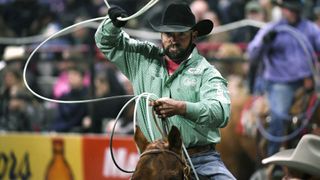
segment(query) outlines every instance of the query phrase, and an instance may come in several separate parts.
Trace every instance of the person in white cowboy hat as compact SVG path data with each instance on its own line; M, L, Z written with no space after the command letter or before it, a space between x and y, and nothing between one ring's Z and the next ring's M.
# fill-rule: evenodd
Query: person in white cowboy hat
M305 134L300 140L296 148L284 150L277 153L269 157L262 160L262 164L274 164L283 166L286 170L284 171L285 175L282 179L300 179L307 180L316 179L320 179L320 136L315 135L311 134Z
M211 179L235 179L233 175L228 171L221 159L219 154L215 149L215 144L219 143L221 139L219 129L225 127L228 122L230 114L230 99L227 87L227 82L221 75L216 68L210 65L205 58L198 53L195 42L197 37L208 35L212 30L213 26L213 22L209 20L203 20L196 22L195 17L188 4L173 2L164 11L161 21L157 24L151 23L152 28L161 34L162 47L159 47L149 42L142 42L129 37L121 28L127 22L117 20L118 17L125 17L127 13L121 7L114 7L110 8L108 13L110 18L102 22L96 33L95 38L97 46L111 62L113 62L128 78L132 83L135 95L138 95L144 92L152 93L160 98L150 103L158 117L163 119L170 127L174 124L180 131L185 145L198 174ZM141 102L138 111L138 125L150 142L153 136L148 133L146 124L147 114L144 102ZM154 135L156 139L161 138L160 134L153 122L151 122Z

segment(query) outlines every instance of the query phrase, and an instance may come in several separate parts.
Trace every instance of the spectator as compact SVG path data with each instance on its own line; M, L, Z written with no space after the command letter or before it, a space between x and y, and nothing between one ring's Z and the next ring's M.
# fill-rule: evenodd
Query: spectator
M97 17L104 16L107 14L108 10L108 9L105 4L104 0L92 0L93 12L92 10L93 14L92 13L93 17Z
M53 97L56 98L60 98L64 93L68 93L70 90L71 89L70 84L68 78L68 70L77 66L82 67L83 67L84 69L81 54L80 56L70 55L70 53L69 51L65 51L63 57L64 58L60 61L59 61L57 66L58 76L56 81L53 86ZM83 83L85 87L88 87L90 80L89 74L85 72Z
M38 0L15 0L11 2L4 5L3 11L3 16L5 23L9 27L11 28L17 37L34 35L39 33L39 29L37 29L35 25L36 25L38 20L40 16L40 11L43 7L36 1Z
M245 0L235 0L231 1L227 0L220 0L218 4L218 10L221 18L222 24L225 24L240 20L242 20L244 17L244 7L246 3Z
M207 41L213 44L216 43L216 45L219 45L220 43L229 42L230 40L230 34L228 31L216 32L214 31L210 33L206 38ZM205 13L203 17L205 19L209 19L213 21L215 26L215 27L219 27L221 24L220 18L216 12L212 11L209 11ZM207 56L211 57L215 54L212 50Z
M61 30L61 24L57 14L51 11L49 7L44 7L39 14L40 17L39 17L35 26L33 27L39 29L39 34L41 34L45 37L48 37L56 33ZM48 49L48 51L41 52L39 58L40 56L40 60L43 60L49 62L49 61L53 61L60 57L61 53L56 51L55 49L59 49L63 46L67 46L69 43L66 38L63 36L61 37L57 37L53 39L52 39L43 45L42 48Z
M93 55L95 52L95 43L93 38L91 37L93 36L95 32L94 29L93 29L86 27L80 27L78 28L70 34L69 40L71 45L74 46L85 49L86 53L90 55ZM77 16L74 22L75 24L83 21L87 19L89 19L89 17L83 16Z
M23 84L22 79L22 75L19 70L15 69L11 67L7 67L4 71L3 76L3 84L1 88L0 101L0 107L1 109L0 114L1 120L1 124L0 126L2 130L10 130L15 131L30 130L29 126L25 126L28 123L27 120L23 120L19 121L16 117L20 115L14 114L16 110L20 108L14 105L18 104L22 104L20 103L16 103L18 99L22 99L25 97L20 96L19 98L18 96L18 92L22 92L25 90ZM24 125L25 127L27 129L23 129Z
M231 32L232 36L231 41L234 42L238 42L236 43L242 42L247 43L251 41L254 37L255 36L259 29L258 27L250 26L244 26L246 27L241 27ZM245 7L245 18L249 20L259 21L261 22L265 22L266 19L264 10L262 8L258 2L254 1L251 1L247 3Z
M241 27L231 32L232 36L231 41L234 42L240 43L242 42L247 43L253 40L254 36L256 35L259 30L259 28L258 27L250 26L244 26L246 27ZM265 22L267 18L265 9L256 1L250 1L246 4L245 9L245 15L246 19L263 22ZM260 81L259 77L256 78L255 76L260 70L262 68L260 64L251 64L249 65L248 76L249 90L253 95L254 83L255 82L259 83ZM258 86L260 86L260 84L256 84L257 88L262 89ZM255 92L259 94L261 90Z
M58 104L57 114L52 125L51 130L59 132L82 132L82 120L87 114L87 108L86 104L80 103L76 103L72 104ZM68 81L70 85L70 92L62 95L61 99L67 101L88 99L88 89L83 85L84 74L85 74L83 70L77 67L73 67L68 70Z
M208 19L212 21L214 23L215 27L217 27L221 25L220 19L217 13L209 8L209 5L207 1L203 0L195 0L197 1L193 1L190 5L190 8L195 15L196 19L196 21L205 20L203 19ZM215 35L210 34L204 38L201 38L201 41L205 41L207 40L211 42L216 42L220 43L221 42L225 42L229 41L230 37L228 32L221 32L214 34ZM209 55L210 56L211 52Z
M37 27L35 28L38 28L41 34L45 35L47 37L57 32L61 29L61 24L60 26L59 20L56 14L49 9L51 8L46 6L42 8L39 14L39 16L37 22Z
M21 71L22 67L22 62L24 55L24 48L20 47L16 47L8 46L5 51L4 58L6 62L6 66L1 73L3 81L1 81L0 100L0 129L8 131L39 131L43 129L44 117L42 111L43 108L40 105L31 95L23 84Z
M10 97L18 91L24 88L22 80L22 75L19 70L11 67L6 67L6 68L3 73L3 82L0 93L1 97L0 99L2 103L2 110L1 112L5 113L8 111L6 110L8 107L8 102L10 99Z
M267 22L272 21L276 21L280 19L281 17L281 11L279 7L277 6L275 6L274 2L277 0L258 0L259 2L259 3L263 9L266 14L266 20Z
M126 102L126 98L121 99L115 99L95 102L89 105L89 109L92 105L90 116L85 117L84 122L84 126L91 132L98 133L102 133L105 128L103 125L108 123L111 119L115 119L119 112ZM101 98L121 95L125 95L125 91L118 81L114 71L111 68L107 69L107 73L103 72L98 73L95 78L94 85L95 83L95 98Z
M54 12L55 13L59 14L63 13L63 12L65 9L66 1L68 0L39 0L37 1L41 4L45 4L43 5L48 6L50 7L50 11Z
M87 17L89 18L94 16L91 16L91 10L94 9L93 6L92 2L87 0L67 0L65 4L63 13L58 14L60 19L61 19L62 26L67 27L65 26L69 26L73 24L77 17L82 16Z
M2 114L4 115L0 117L0 128L1 130L10 131L31 131L31 122L35 116L35 109L30 104L31 100L31 96L24 91L17 91L19 92L14 92L14 94L10 95L10 98L7 103L7 107L6 114Z
M204 14L210 10L207 1L203 0L197 0L193 1L190 5L190 8L193 13L194 13L196 20L197 21L203 20Z

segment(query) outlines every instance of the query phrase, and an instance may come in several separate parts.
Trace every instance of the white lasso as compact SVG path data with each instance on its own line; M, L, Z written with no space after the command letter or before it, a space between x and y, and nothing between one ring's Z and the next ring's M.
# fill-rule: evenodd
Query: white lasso
M120 96L100 98L84 100L74 100L70 101L58 100L45 97L33 91L30 87L26 79L26 72L30 61L33 56L39 49L41 47L47 42L52 39L57 37L78 26L80 26L91 22L103 20L108 18L108 16L104 17L100 17L87 20L80 22L65 28L57 32L50 36L38 45L32 52L28 58L25 64L23 71L23 80L26 87L32 94L39 98L50 102L59 103L64 103L68 104L75 103L84 103L95 102L115 98ZM137 17L145 12L157 3L160 0L150 0L150 2L148 3L136 13L126 18L118 17L118 20L122 21L126 21ZM110 8L110 6L106 0L104 0L105 3L108 8ZM131 97L131 94L126 96ZM125 96L121 96L121 97L125 97L126 95Z
M23 80L26 87L32 94L39 98L50 102L57 103L63 103L67 104L78 103L85 103L101 101L121 97L133 97L130 95L115 96L109 97L92 99L84 100L74 100L70 101L58 100L45 97L33 91L30 87L26 79L26 73L28 65L30 61L33 56L38 50L41 47L47 42L52 39L61 35L74 28L91 22L103 20L108 18L108 16L104 17L100 17L87 20L80 22L65 28L57 32L50 36L37 46L32 52L28 58L25 64L23 71ZM154 94L148 93L142 93L142 94L134 97L128 101L120 111L116 119L116 123L120 116L120 115L128 104L133 101L137 99L135 108L134 119L133 117L134 126L136 123L136 119L137 105L142 98L146 98L147 110L147 127L148 131L151 136L152 142L154 139L153 133L152 131L148 108L148 103L150 99L154 100L159 99ZM121 17L116 18L121 21L127 21L131 19L135 18L139 16L148 10L156 4L160 0L150 0L147 4L134 14L128 17L123 18ZM191 167L197 180L199 179L190 158L183 143L183 149ZM106 0L104 0L107 7L110 8L110 6ZM115 160L113 159L115 164L116 164Z

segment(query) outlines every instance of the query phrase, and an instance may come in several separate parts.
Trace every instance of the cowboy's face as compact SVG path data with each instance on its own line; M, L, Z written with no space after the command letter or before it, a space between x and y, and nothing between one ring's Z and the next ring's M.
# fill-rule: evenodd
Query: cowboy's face
M298 12L294 11L295 10L291 10L288 8L282 7L281 9L282 17L283 17L290 23L295 23L297 20L299 16L298 17Z
M195 31L188 31L184 32L165 32L161 33L162 45L164 49L164 53L170 58L174 60L179 60L184 57L185 57L186 54L185 54L189 47L194 41L196 37L197 32Z

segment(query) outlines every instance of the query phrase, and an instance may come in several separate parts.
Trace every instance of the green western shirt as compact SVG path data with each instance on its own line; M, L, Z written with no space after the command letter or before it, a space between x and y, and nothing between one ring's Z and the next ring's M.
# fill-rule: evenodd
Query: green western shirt
M230 99L226 81L214 67L208 63L206 59L198 53L197 49L195 48L189 58L182 62L177 70L171 75L168 74L164 57L163 50L154 44L140 41L130 38L128 34L113 25L109 18L101 23L95 35L96 43L98 47L110 61L114 63L131 82L133 86L135 95L139 95L145 92L156 94L159 97L168 97L177 100L186 101L186 115L182 116L176 115L168 118L169 125L175 125L180 130L185 146L190 147L220 142L220 135L219 128L226 126L230 115ZM147 110L145 101L141 101L140 105L138 109L137 122L139 126L150 141L151 137L147 130L146 124L147 118ZM152 124L155 139L162 138L154 123L151 113L149 113Z

